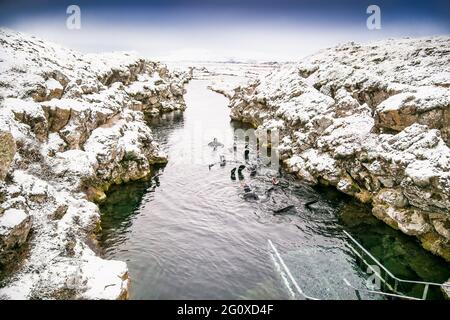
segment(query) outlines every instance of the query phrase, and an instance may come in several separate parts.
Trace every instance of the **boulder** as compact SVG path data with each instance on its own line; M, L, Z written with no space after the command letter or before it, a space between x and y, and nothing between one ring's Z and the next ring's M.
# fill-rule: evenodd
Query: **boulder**
M20 246L26 242L29 232L31 228L31 218L24 210L11 208L4 211L2 215L0 215L0 255L4 253L9 250L13 249Z
M422 87L413 92L404 92L390 97L382 102L376 107L376 128L393 130L398 132L415 123L426 125L429 128L440 129L444 141L449 145L450 111L450 89L438 87Z

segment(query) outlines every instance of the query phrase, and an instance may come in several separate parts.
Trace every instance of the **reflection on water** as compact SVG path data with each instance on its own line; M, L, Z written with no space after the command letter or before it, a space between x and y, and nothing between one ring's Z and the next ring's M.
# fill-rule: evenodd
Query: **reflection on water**
M191 81L186 98L188 109L183 113L166 114L162 119L150 119L154 136L168 154L169 162L164 168L156 169L150 179L111 188L106 202L101 205L103 233L100 240L106 257L127 261L132 281L131 298L136 299L289 299L290 295L281 281L268 254L267 240L271 239L277 247L302 288L311 296L328 299L356 299L355 293L343 285L342 277L348 278L355 285L364 286L367 276L345 244L348 240L342 233L343 227L355 236L395 274L402 278L442 282L450 276L448 266L440 259L423 250L415 240L389 228L370 214L370 208L358 204L332 189L309 187L284 174L280 177L278 172L261 165L253 177L249 169L256 159L254 149L247 164L240 155L235 155L232 147L234 123L230 124L226 98L207 90L205 81ZM242 171L243 181L231 179L230 171L240 163L247 165ZM257 200L243 200L243 183L247 184L257 196ZM225 144L215 150L207 145L215 137ZM228 160L225 166L217 165L221 154ZM272 185L272 178L278 176L280 185ZM291 209L279 212L289 205Z

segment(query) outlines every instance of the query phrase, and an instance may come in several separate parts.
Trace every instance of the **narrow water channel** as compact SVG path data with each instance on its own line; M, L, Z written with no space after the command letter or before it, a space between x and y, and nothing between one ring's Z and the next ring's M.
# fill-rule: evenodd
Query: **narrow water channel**
M312 188L301 184L288 175L279 178L283 186L275 189L267 196L267 189L271 187L271 176L278 174L262 166L254 178L244 169L244 180L230 179L230 170L237 164L229 161L224 167L217 164L221 155L233 160L233 144L234 129L240 125L230 122L226 98L207 89L208 80L192 80L186 89L187 111L167 114L160 119L150 121L154 136L169 156L169 164L156 170L149 180L113 187L101 207L103 232L100 241L106 257L126 261L130 270L132 299L287 299L291 297L269 256L268 238L275 244L305 292L314 297L328 299L357 299L355 293L342 282L344 277L357 286L364 286L368 275L345 245L349 240L341 233L344 228L359 240L397 276L407 279L442 282L450 277L448 265L442 260L423 250L414 238L407 237L372 217L369 208L359 204L330 188ZM261 196L259 200L249 201L243 198L243 181ZM292 204L295 209L281 214L274 214L273 210ZM215 137L225 145L214 150L207 144ZM308 208L304 204L312 200L318 200ZM439 298L439 291L432 291L432 297Z

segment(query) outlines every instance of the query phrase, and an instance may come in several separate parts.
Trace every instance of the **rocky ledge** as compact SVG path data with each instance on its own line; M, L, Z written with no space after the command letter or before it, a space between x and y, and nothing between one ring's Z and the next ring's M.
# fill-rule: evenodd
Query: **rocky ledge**
M110 185L143 178L150 173L152 164L166 161L166 156L158 148L145 121L145 115L156 116L161 112L184 109L184 84L191 78L187 72L171 72L162 64L142 59L131 53L81 54L30 36L4 29L0 29L0 259L0 268L14 263L16 272L1 282L0 298L19 299L43 298L112 299L127 299L129 280L125 262L105 260L95 255L95 232L99 230L99 209L93 201L101 201ZM26 243L29 248L21 261L16 254Z
M321 51L296 63L282 66L268 76L248 83L235 89L230 99L231 117L252 124L261 131L279 129L281 140L278 151L286 167L300 178L312 184L319 183L334 186L339 190L364 202L372 203L374 215L391 226L419 239L425 248L450 262L450 37L436 37L424 39L387 40L363 45L350 43Z

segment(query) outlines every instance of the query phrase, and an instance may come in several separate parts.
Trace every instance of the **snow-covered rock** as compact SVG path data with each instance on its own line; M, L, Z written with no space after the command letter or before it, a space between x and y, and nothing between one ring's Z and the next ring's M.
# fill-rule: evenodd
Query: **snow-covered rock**
M94 255L95 233L99 228L100 217L97 205L90 201L103 199L110 185L142 178L149 174L153 163L166 161L166 157L159 149L145 120L144 113L155 116L161 112L184 109L184 84L191 78L188 73L169 71L163 64L142 59L132 53L82 54L36 38L6 29L0 29L0 244L0 262L6 262L4 258L27 241L31 228L33 236L25 259L16 273L3 280L0 297L21 299L40 298L122 299L128 296L129 279L126 263L118 261L108 261Z
M372 202L374 215L407 234L417 236L425 248L450 261L450 151L449 147L450 109L450 37L435 37L420 39L393 39L366 44L350 43L323 50L298 62L283 66L266 76L237 87L230 99L231 117L237 120L248 122L258 127L258 131L264 130L276 121L280 136L279 156L291 172L308 182L328 184L365 202Z
M16 150L16 146L12 134L8 132L4 132L0 131L0 181L4 180L9 169L9 167L14 157Z
M25 211L21 209L10 208L4 211L0 218L0 254L7 263L10 259L7 255L13 250L17 247L19 247L26 242L28 234L30 230L31 226L31 220L29 215L27 215Z
M388 98L379 104L376 108L377 127L384 129L390 129L398 132L414 123L418 123L426 125L430 128L436 128L440 130L444 140L450 145L450 88L446 88L433 86L418 87L414 92L405 92L399 93Z

